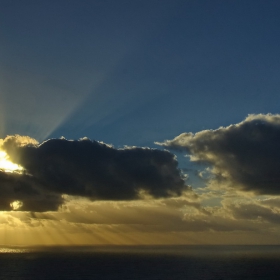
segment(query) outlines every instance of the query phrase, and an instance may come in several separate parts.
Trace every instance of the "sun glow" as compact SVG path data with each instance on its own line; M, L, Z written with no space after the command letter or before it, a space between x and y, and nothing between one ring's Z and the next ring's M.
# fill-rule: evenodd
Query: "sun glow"
M0 171L11 173L15 172L16 173L23 173L21 172L25 169L19 165L14 163L9 160L9 157L6 152L2 151L0 151Z
M11 204L10 202L10 206L13 210L17 210L23 206L23 202L18 200L15 201L14 200Z

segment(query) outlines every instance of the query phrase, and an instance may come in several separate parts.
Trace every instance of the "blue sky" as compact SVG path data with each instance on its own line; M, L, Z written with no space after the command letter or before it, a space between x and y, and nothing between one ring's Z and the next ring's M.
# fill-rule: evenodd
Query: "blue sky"
M84 244L155 244L208 243L215 244L280 243L279 161L280 117L279 112L280 96L279 92L280 52L280 1L247 0L207 0L135 0L131 1L119 0L54 0L45 1L31 0L0 0L0 176L1 210L19 210L0 216L1 224L7 224L12 232L14 223L25 232L27 239L20 244L50 244ZM42 239L33 236L46 234L43 228L48 228L49 234ZM20 170L8 170L6 166L22 166ZM74 140L87 137L79 141L67 141L60 136ZM7 159L18 165L7 165ZM37 227L37 231L27 226L31 224ZM35 191L36 196L32 197L29 190ZM5 236L0 224L0 236ZM55 230L58 224L63 232ZM183 173L189 178L185 183ZM38 214L27 213L33 210Z
M0 135L20 133L29 135L41 141L50 137L64 136L75 140L84 136L118 145L150 145L154 142L172 138L185 131L196 131L224 126L241 121L250 113L278 113L279 93L279 16L279 3L274 1L85 1L1 1L1 87L1 103L4 126Z

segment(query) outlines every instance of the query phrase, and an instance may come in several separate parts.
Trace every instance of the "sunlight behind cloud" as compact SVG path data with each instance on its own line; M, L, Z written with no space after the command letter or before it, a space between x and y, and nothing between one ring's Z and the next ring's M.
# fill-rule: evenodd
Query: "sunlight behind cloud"
M9 160L9 157L6 152L0 150L0 171L2 171L10 173L16 172L17 173L22 173L23 169L24 168L19 165L14 163Z
M23 203L21 201L17 200L15 202L14 200L11 204L10 202L10 205L13 210L17 210L23 206Z

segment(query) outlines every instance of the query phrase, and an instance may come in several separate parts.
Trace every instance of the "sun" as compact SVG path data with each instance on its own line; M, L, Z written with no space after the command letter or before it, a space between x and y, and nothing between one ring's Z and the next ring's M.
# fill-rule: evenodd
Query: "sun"
M24 169L23 168L23 167L10 161L9 158L8 154L4 151L0 150L0 171L4 172L13 173L22 173Z

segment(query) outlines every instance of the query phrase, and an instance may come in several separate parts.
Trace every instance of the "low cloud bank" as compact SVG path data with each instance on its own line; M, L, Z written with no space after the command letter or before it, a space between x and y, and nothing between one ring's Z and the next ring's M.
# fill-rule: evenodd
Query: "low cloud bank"
M65 139L51 139L39 144L32 138L17 135L9 136L1 141L1 149L5 150L9 156L11 161L22 166L25 170L25 174L20 174L0 172L0 210L11 210L10 202L19 201L23 203L19 210L26 211L44 211L57 210L63 202L63 194L86 197L92 200L131 200L140 199L143 195L149 195L155 198L163 198L181 195L183 191L188 189L178 168L178 163L174 155L167 151L146 148L132 147L117 149L109 145L85 138L77 141L69 141Z

